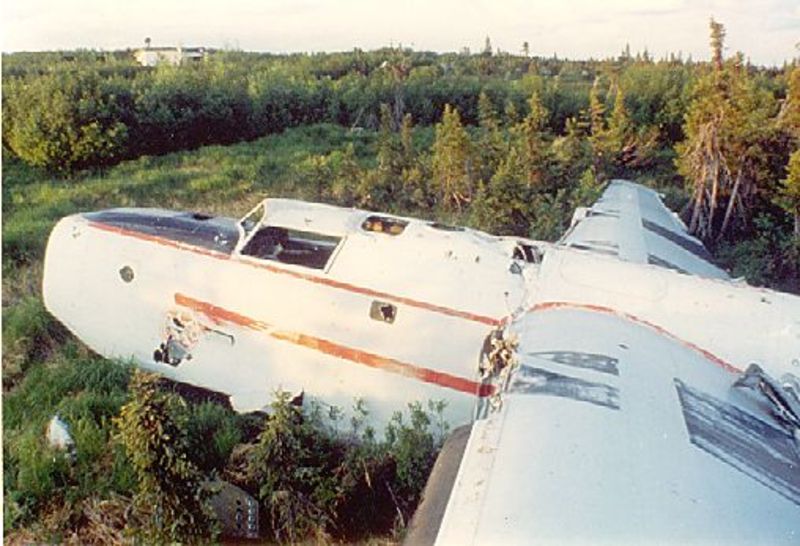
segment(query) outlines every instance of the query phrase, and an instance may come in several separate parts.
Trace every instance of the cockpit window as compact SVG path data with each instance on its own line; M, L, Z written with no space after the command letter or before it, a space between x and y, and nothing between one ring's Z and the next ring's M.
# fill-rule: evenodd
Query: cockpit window
M273 226L264 226L255 233L242 250L242 254L252 256L261 259L270 260L317 269L324 269L334 251L342 238L316 233L289 229Z
M365 219L361 226L363 230L373 232L383 233L394 236L399 235L402 233L408 224L407 221L384 216L372 215Z
M240 220L239 224L242 230L243 238L244 240L258 224L264 216L264 206L262 202L246 216Z

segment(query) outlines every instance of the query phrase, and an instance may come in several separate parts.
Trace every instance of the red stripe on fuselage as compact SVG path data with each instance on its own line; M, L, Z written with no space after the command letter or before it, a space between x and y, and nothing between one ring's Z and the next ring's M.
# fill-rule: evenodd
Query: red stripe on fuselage
M264 332L276 339L287 342L359 364L470 394L474 394L483 397L494 393L494 387L454 375L411 364L358 349L338 344L331 341L300 333L277 330L267 324L212 304L178 293L174 297L177 304L201 313L217 324L225 322Z
M380 299L387 300L453 317L493 326L498 326L502 324L502 320L473 313L454 309L430 303L354 285L329 278L307 274L297 271L286 269L262 262L256 262L254 258L246 259L233 258L227 254L184 243L177 242L172 240L94 221L89 221L89 225L101 230L154 243L165 246L223 260L228 260L232 259L241 264L266 270L272 273L285 275L306 281Z

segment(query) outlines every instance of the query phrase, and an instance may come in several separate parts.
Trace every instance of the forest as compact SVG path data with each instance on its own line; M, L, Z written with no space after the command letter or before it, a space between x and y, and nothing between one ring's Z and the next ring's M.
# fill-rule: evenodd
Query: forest
M752 284L800 294L800 66L797 59L780 67L755 67L742 52L724 56L725 27L711 20L709 61L671 55L659 59L627 48L612 59L571 60L494 50L488 37L481 52L435 53L400 47L332 53L284 55L215 50L205 60L181 66L139 67L130 51L89 51L4 54L2 59L3 179L3 422L4 528L19 541L121 542L136 537L149 543L206 542L220 533L207 508L208 479L225 479L259 499L264 534L279 543L304 540L359 541L401 537L447 430L435 400L397 415L386 431L371 430L358 420L344 423L336 411L310 410L302 419L284 395L278 395L270 417L241 416L197 393L185 393L157 378L97 357L70 335L44 310L40 287L44 249L50 228L67 213L113 206L153 206L190 209L239 216L263 196L292 197L434 219L493 232L556 241L568 226L574 207L591 205L609 180L622 177L656 188L725 269ZM76 452L54 453L42 433L55 412L73 425Z

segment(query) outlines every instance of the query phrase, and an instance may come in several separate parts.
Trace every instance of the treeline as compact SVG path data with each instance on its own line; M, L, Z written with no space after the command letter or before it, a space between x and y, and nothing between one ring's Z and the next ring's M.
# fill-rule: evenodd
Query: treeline
M451 219L489 232L555 240L565 231L574 208L595 202L606 180L617 178L637 179L662 189L673 209L682 211L691 232L698 236L734 276L744 276L752 283L793 291L800 290L800 176L797 147L800 136L800 67L787 73L788 87L784 98L775 93L776 83L748 70L741 55L696 70L696 80L688 93L680 141L672 145L667 125L637 124L623 78L610 74L598 74L587 92L587 107L567 119L561 132L552 128L552 116L536 87L520 111L512 101L497 105L486 91L478 93L476 125L468 126L457 108L446 104L441 120L423 146L414 146L412 116L407 113L397 127L394 108L382 104L375 165L364 166L355 161L353 149L308 157L295 166L295 178L318 190L313 198L351 206Z
M184 66L136 67L130 53L22 54L3 56L3 147L30 164L64 174L115 163L123 159L251 139L295 126L325 122L379 133L375 164L363 166L350 151L306 158L294 168L299 181L317 188L317 199L413 214L446 215L489 231L553 239L562 231L573 207L589 203L605 180L617 176L640 180L668 191L671 207L681 209L692 232L701 237L724 266L754 282L797 291L800 287L800 161L798 157L800 84L796 63L776 70L754 67L740 54L723 60L724 27L712 20L712 62L698 63L672 56L656 61L645 53L595 61L571 61L495 52L489 42L482 53L437 54L398 48L330 54L269 55L238 52L216 52L206 61ZM411 133L434 125L436 130L423 148L412 145Z
M447 104L458 110L464 124L473 125L479 122L478 98L482 91L501 109L513 108L524 117L531 92L536 91L549 114L546 125L553 133L564 133L568 119L587 109L589 91L598 73L608 74L625 87L629 111L636 125L657 127L668 141L679 139L688 86L693 78L691 65L677 60L657 62L627 57L605 62L576 62L493 53L441 55L397 49L387 49L371 52L279 56L219 51L208 61L186 66L146 68L135 65L129 53L23 54L3 55L3 144L30 164L61 173L115 163L123 159L255 138L298 125L323 122L373 129L379 126L381 104L392 105L394 121L398 127L404 114L410 114L416 124L429 125L439 121ZM610 107L614 94L602 98Z

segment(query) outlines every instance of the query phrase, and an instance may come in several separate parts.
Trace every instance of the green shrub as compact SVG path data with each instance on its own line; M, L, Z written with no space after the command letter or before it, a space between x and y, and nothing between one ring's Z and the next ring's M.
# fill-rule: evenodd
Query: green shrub
M262 506L263 525L277 541L296 542L312 538L321 539L358 540L375 533L385 533L404 526L412 515L447 430L442 418L443 403L430 404L427 411L419 404L410 405L408 421L399 412L392 418L383 441L377 440L373 429L363 426L366 415L363 405L357 403L350 429L341 429L341 413L335 408L325 412L313 404L305 411L291 404L288 393L278 393L263 431L248 454L247 487L257 487Z
M210 491L203 487L204 476L193 460L185 431L188 415L185 402L178 396L160 389L160 379L152 374L136 370L131 381L131 399L121 410L115 421L117 428L117 437L124 447L136 473L138 485L133 504L138 533L148 543L167 543L178 542L201 543L206 541L215 534L215 521L208 504Z
M213 471L221 471L225 466L235 446L242 441L242 432L239 425L240 417L231 410L213 402L205 402L188 406L189 414L186 425L185 433L187 437L188 449L193 461L204 473L209 474Z
M723 241L717 253L722 266L730 270L733 277L745 277L749 283L758 286L768 286L800 294L800 238L793 236L788 225L779 222L769 215L763 214L754 219L754 232L751 236L734 241Z
M5 123L4 140L18 156L32 165L60 172L68 172L77 168L102 165L118 161L126 154L131 120L131 90L122 80L102 78L97 71L90 69L75 71L56 71L35 77L13 80L4 84L3 118Z
M61 493L70 480L70 466L66 455L47 446L44 437L44 427L29 430L20 437L15 438L14 446L9 446L8 453L3 458L10 457L9 461L4 463L4 483L9 494L3 495L15 506L13 514L3 514L13 520L4 522L6 528L13 528L16 521L29 519Z

